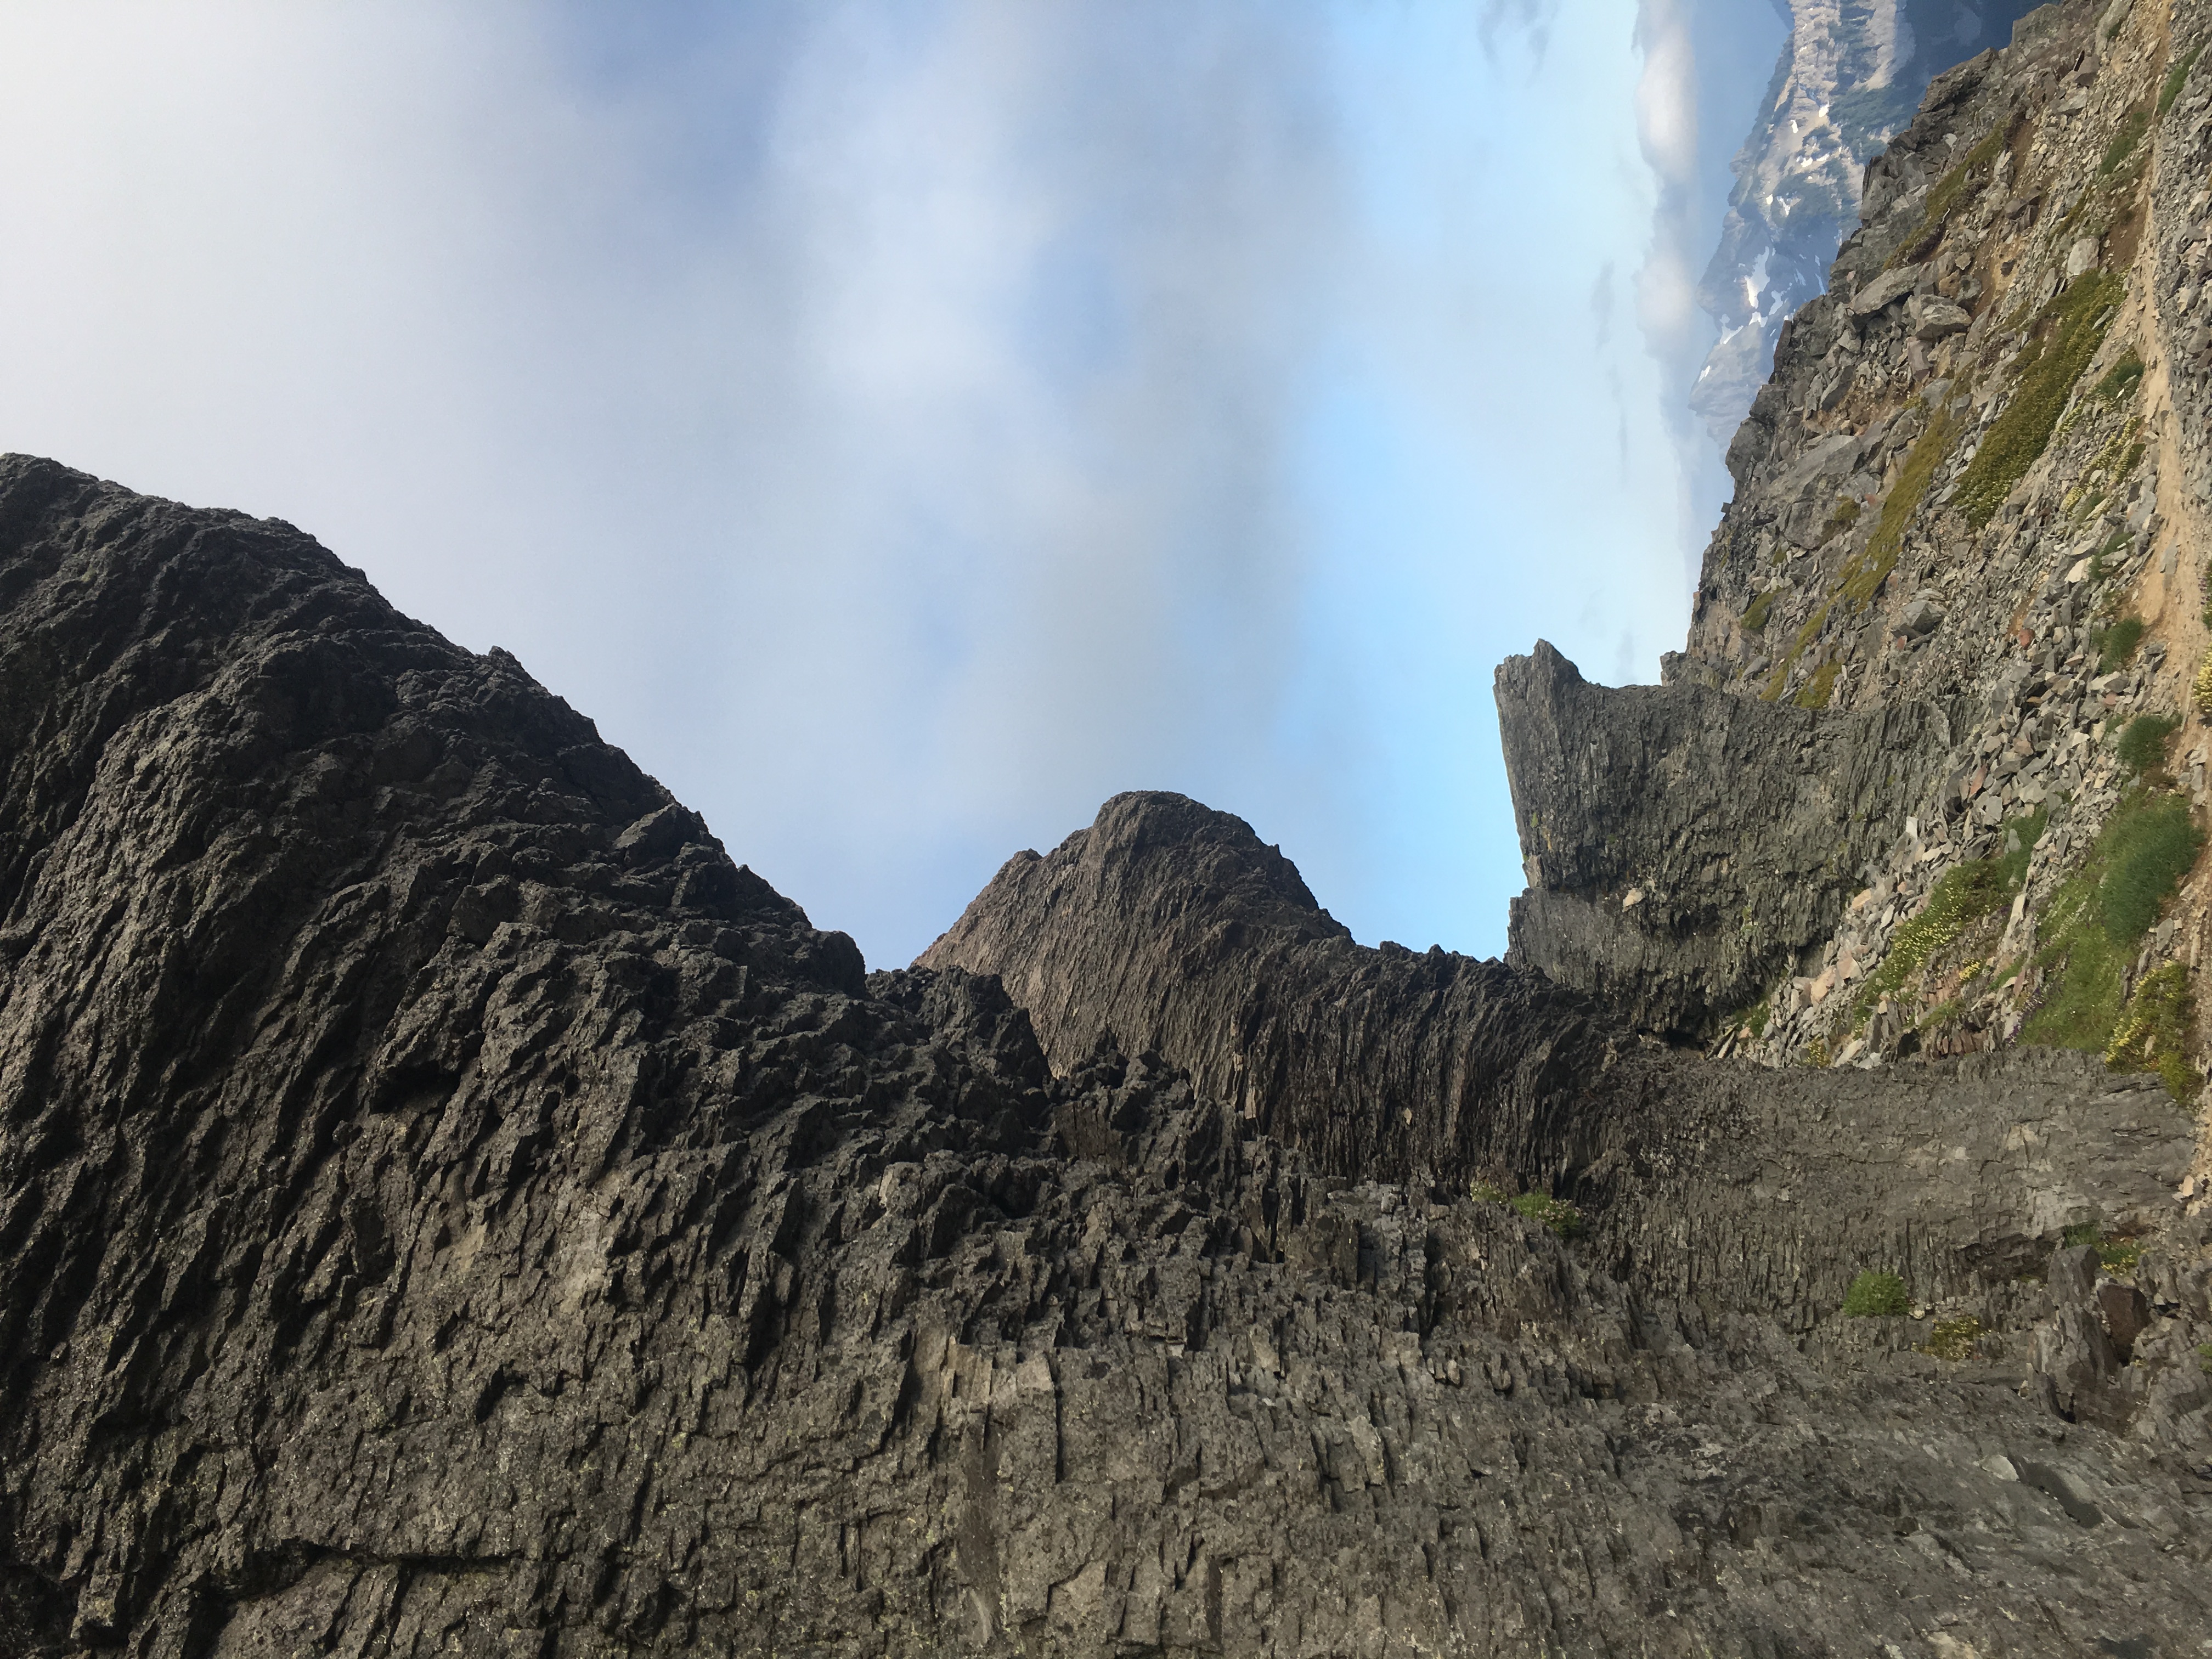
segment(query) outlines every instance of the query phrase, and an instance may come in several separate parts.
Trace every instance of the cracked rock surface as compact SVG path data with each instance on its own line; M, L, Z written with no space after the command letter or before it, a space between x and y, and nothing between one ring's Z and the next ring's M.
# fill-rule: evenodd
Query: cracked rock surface
M8 708L0 945L0 1651L26 1654L1833 1652L1973 1632L1978 1652L2073 1653L2102 1638L2166 1644L2206 1622L2205 1240L2176 1231L2136 1277L2142 1306L2077 1260L2029 1285L2073 1215L2155 1206L2185 1125L2075 1060L2029 1057L1955 1080L1776 1073L1683 1059L1602 1027L1575 998L1496 965L1359 950L1240 823L1168 797L1109 804L1146 848L1126 878L1182 916L1203 950L1153 970L1156 1027L1113 1001L1134 967L1071 902L1056 913L1103 954L1066 958L1122 1036L1081 1030L1076 1007L948 963L866 976L849 939L819 933L510 658L472 656L391 611L360 578L290 526L148 500L42 461L0 461L0 688ZM1237 975L1270 988L1277 1082L1233 1092L1185 1014ZM1924 1317L1842 1321L1835 1307L1858 1257L1909 1274ZM1583 1203L1588 1227L1565 1239L1462 1184L1473 1170ZM1323 1099L1311 1039L1365 1030L1370 1095ZM1936 1313L1972 1308L1987 1334L1932 1356ZM1001 880L977 905L1030 937Z

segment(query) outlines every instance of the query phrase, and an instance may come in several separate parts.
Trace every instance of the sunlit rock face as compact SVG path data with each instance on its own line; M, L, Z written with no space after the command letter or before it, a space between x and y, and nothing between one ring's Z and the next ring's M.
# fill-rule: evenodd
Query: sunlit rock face
M2032 9L2022 0L1988 0L1975 8L1951 0L1790 0L1790 28L1759 115L1732 167L1737 180L1716 252L1698 289L1698 301L1723 331L1689 396L1717 445L1725 448L1766 376L1779 325L1825 286L1827 267L1859 214L1863 167L1911 119L1932 76L1982 52L2007 44L2014 21Z

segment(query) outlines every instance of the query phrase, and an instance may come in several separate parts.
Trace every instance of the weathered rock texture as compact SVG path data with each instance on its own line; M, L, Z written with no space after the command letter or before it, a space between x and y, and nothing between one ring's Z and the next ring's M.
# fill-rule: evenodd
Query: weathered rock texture
M2141 171L2110 155L2129 108L2203 28L2201 4L2166 21L2138 4L2047 18L2028 49L1942 84L1887 164L1837 295L1807 309L1735 453L1742 489L1710 557L1692 647L1662 692L1604 693L1546 656L1509 672L1516 798L1544 892L1520 910L1519 966L1358 946L1244 823L1171 795L1120 796L1052 854L1017 857L916 968L873 975L503 653L477 658L392 611L361 578L289 526L149 500L42 460L0 458L0 1656L389 1654L2118 1655L2197 1651L2212 1621L2212 1217L2184 1196L2195 1126L2163 1087L2081 1054L2013 1048L1872 1070L1712 1061L1629 1029L1686 1030L1766 973L1771 1023L1721 1039L1765 1059L1822 1059L1849 986L1931 888L2022 805L2081 791L2032 853L2008 927L2014 1012L2056 965L2018 942L2118 785L2079 715L2159 706L2178 672L2086 676L2081 586L2196 580L2204 453L2196 301L2205 95L2184 73ZM1995 304L2008 283L2032 305L2138 250L2141 292L2106 328L2146 346L2142 383L2086 403L1986 535L1945 505L2034 330ZM1923 1001L1999 996L1941 950L1852 1042L1888 1056ZM1867 541L1841 506L1917 476L1892 567L1840 604ZM2072 583L2079 505L2097 489L2148 515ZM2115 465L2125 398L2151 399L2157 482ZM1862 1269L1897 1273L1908 1314L1842 1316ZM2197 650L2194 599L2152 617L2175 665ZM1937 157L1965 146L1963 182L1911 198ZM1942 435L1935 474L1905 465L1921 431ZM2194 951L2177 926L2136 966Z
M1607 1031L1576 997L1497 965L1360 951L1243 824L1170 797L1119 799L1076 854L1015 861L954 937L1060 957L1071 983L939 966L867 976L849 940L818 932L507 657L474 657L390 611L358 577L289 526L151 501L40 460L0 460L0 1653L1845 1653L2178 1649L2208 1621L2207 1237L2169 1225L2126 1284L2062 1251L2044 1285L2020 1282L2077 1220L2149 1230L2188 1144L2185 1119L2081 1059L2021 1056L1872 1076L1715 1066ZM1590 1224L1568 1242L1464 1188L1471 1172L1583 1202ZM1859 1266L1897 1267L1931 1317L1842 1321L1836 1305Z
M1910 703L1857 713L1828 713L1737 697L1695 684L1620 690L1589 684L1547 643L1528 657L1509 659L1496 672L1500 726L1530 887L1511 907L1510 963L1590 991L1617 1017L1639 1028L1690 1038L1708 1034L1716 1016L1749 1007L1828 941L1876 854L1886 854L1896 835L1895 804L1926 794L1954 744L1954 717L1939 708Z
M1665 689L1574 691L1571 714L1555 716L1564 669L1514 663L1500 673L1500 708L1533 890L1515 907L1511 960L1537 967L1630 1023L1776 1063L1984 1051L2017 1040L2060 1040L2140 1065L2154 1056L2122 1041L2138 990L2195 970L2212 938L2212 889L2192 872L2090 997L2082 994L2077 894L2102 878L2100 842L2124 805L2178 790L2201 829L2207 805L2205 565L2212 549L2212 332L2205 323L2212 223L2212 118L2205 5L2047 6L2022 21L2012 45L1937 77L1912 122L1868 168L1860 225L1844 243L1826 289L1790 318L1767 382L1729 449L1737 490L1707 551L1686 651L1668 659ZM2121 735L2143 716L2179 724L2150 763L2119 752ZM1769 716L1830 735L1810 753L1749 736ZM1699 814L1740 789L1739 859ZM2191 1018L2189 1071L2201 1074L2212 1040L2203 998ZM1614 791L1605 769L1628 762L1662 783ZM1832 806L1832 868L1817 869L1818 814ZM1691 688L1705 689L1710 734L1683 723ZM1869 732L1884 761L1853 760L1852 732ZM1984 884L1974 906L1954 905L1967 874ZM2212 1127L2196 1176L2212 1187Z

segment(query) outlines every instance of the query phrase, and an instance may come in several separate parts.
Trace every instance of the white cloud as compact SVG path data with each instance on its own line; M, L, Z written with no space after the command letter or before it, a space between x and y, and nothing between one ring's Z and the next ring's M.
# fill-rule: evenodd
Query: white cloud
M1680 100L1636 114L1627 0L1575 10L1509 0L1488 10L926 0L679 11L526 5L19 4L0 13L0 212L15 250L0 273L0 446L44 452L141 488L293 519L467 645L503 644L705 812L734 851L884 961L923 945L1009 852L1058 839L1119 787L1180 787L1253 817L1360 929L1494 949L1517 872L1486 697L1490 666L1544 632L1607 672L1649 672L1685 610L1655 371L1635 343L1595 336L1601 272L1638 270L1639 315L1669 302L1643 247L1660 173L1680 163ZM1581 457L1593 421L1620 475L1596 479Z

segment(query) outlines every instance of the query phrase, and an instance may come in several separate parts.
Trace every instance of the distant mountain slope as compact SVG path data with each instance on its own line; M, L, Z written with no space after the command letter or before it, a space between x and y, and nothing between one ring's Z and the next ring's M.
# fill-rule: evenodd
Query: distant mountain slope
M1698 288L1698 301L1723 330L1691 393L1690 402L1724 450L1767 375L1779 324L1824 289L1826 270L1858 215L1863 167L1910 121L1933 76L1981 52L2006 45L2014 21L2032 9L2024 0L1995 0L1974 9L1954 0L1790 0L1790 27L1761 112L1732 167L1737 179L1719 245Z

